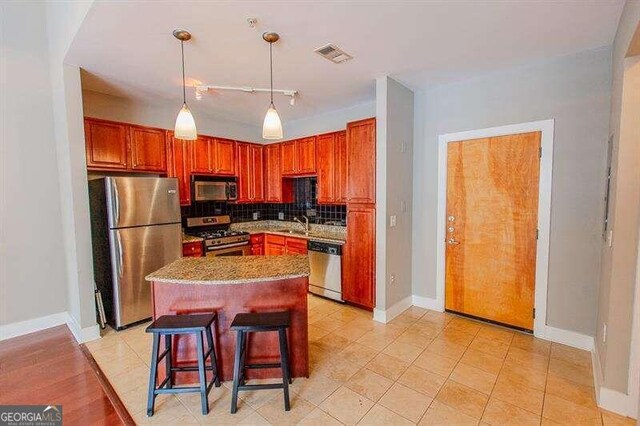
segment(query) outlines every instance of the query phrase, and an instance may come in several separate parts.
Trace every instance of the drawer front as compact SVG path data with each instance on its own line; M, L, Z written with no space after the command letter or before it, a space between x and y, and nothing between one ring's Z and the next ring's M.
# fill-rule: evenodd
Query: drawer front
M254 245L255 244L262 244L264 241L265 235L263 234L255 234L250 236L250 244Z
M278 235L267 234L265 238L267 244L271 244L280 245L284 246L286 241L286 237Z
M201 257L203 253L202 243L198 242L195 242L191 243L184 243L183 246L183 257Z

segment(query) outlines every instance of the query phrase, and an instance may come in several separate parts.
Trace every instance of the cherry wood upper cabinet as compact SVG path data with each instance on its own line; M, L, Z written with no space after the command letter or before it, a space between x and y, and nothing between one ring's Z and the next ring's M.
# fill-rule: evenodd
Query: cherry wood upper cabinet
M347 203L375 204L376 148L376 125L375 118L368 119L352 122L347 124Z
M233 176L235 173L235 148L234 141L226 139L217 138L213 138L212 141L214 153L212 160L213 172L218 175L226 175Z
M316 151L315 146L316 140L315 136L303 138L279 144L282 146L282 168L281 172L283 176L297 176L312 175L316 173Z
M297 172L297 158L296 141L291 141L280 144L281 148L281 175L295 175Z
M341 131L336 133L334 167L334 176L335 184L334 200L336 203L343 204L347 202L347 154L346 131ZM375 176L372 176L372 180L375 180Z
M165 137L166 131L159 129L137 126L130 126L130 137L131 169L140 171L163 172L167 172L167 149Z
M178 187L179 191L180 205L186 206L191 204L191 184L190 180L191 170L191 152L193 145L193 141L187 141L179 139L174 139L172 131L167 131L166 138L168 142L168 176L178 178Z
M347 236L343 251L342 263L343 267L342 278L342 293L345 301L370 309L375 306L375 209L367 205L349 205L347 212Z
M282 144L278 143L268 145L264 147L264 163L265 167L264 176L264 184L265 202L269 202L280 203L293 201L293 189L291 179L283 179L281 169Z
M214 153L212 147L211 138L204 136L198 136L197 140L193 141L184 141L192 144L192 157L191 161L192 167L192 172L198 174L211 174L213 171L213 163L211 160Z
M128 125L100 120L85 118L85 142L87 167L90 169L128 169L128 151L129 147L128 140L129 136Z
M238 203L249 202L264 202L264 184L262 147L258 145L239 142L236 145L236 169L238 180Z
M263 147L259 145L251 144L250 147L251 166L253 170L252 177L252 202L265 202L264 170L263 151Z
M336 133L330 133L317 136L316 144L317 174L317 202L321 204L334 203L336 198L336 164L335 160L336 154Z
M316 174L316 151L315 146L317 137L313 136L296 140L297 168L297 174Z

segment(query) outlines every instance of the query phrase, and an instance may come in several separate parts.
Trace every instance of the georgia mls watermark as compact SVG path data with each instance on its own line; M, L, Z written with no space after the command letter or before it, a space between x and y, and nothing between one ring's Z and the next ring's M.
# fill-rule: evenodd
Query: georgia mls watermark
M62 425L62 405L0 405L0 426L58 426Z

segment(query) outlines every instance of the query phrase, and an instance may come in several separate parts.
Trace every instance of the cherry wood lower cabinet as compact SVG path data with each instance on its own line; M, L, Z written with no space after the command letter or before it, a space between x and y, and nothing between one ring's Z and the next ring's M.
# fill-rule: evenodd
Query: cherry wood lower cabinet
M287 237L285 244L285 250L286 254L301 254L305 255L308 254L307 245L307 240L305 239Z
M191 204L191 184L190 180L191 170L191 156L192 142L174 138L172 131L167 131L166 138L168 142L168 176L178 178L179 197L181 206L187 206Z
M254 234L250 236L251 255L265 255L265 234Z
M301 254L307 255L307 240L305 239L289 237L285 237L280 235L266 234L265 239L265 255Z
M188 243L183 243L183 257L202 257L203 255L203 251L202 242L190 242Z
M376 250L375 243L375 208L370 205L349 205L347 211L347 235L346 242L343 248L342 263L343 267L342 278L342 290L344 300L351 303L371 310L375 305L375 254Z

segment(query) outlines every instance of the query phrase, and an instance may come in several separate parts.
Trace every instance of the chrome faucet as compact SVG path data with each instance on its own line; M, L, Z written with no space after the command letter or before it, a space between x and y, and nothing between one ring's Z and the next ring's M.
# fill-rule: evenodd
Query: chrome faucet
M308 217L303 215L302 217L305 219L305 223L304 223L296 217L293 218L293 220L301 224L304 228L305 233L308 234L309 232L309 221Z

